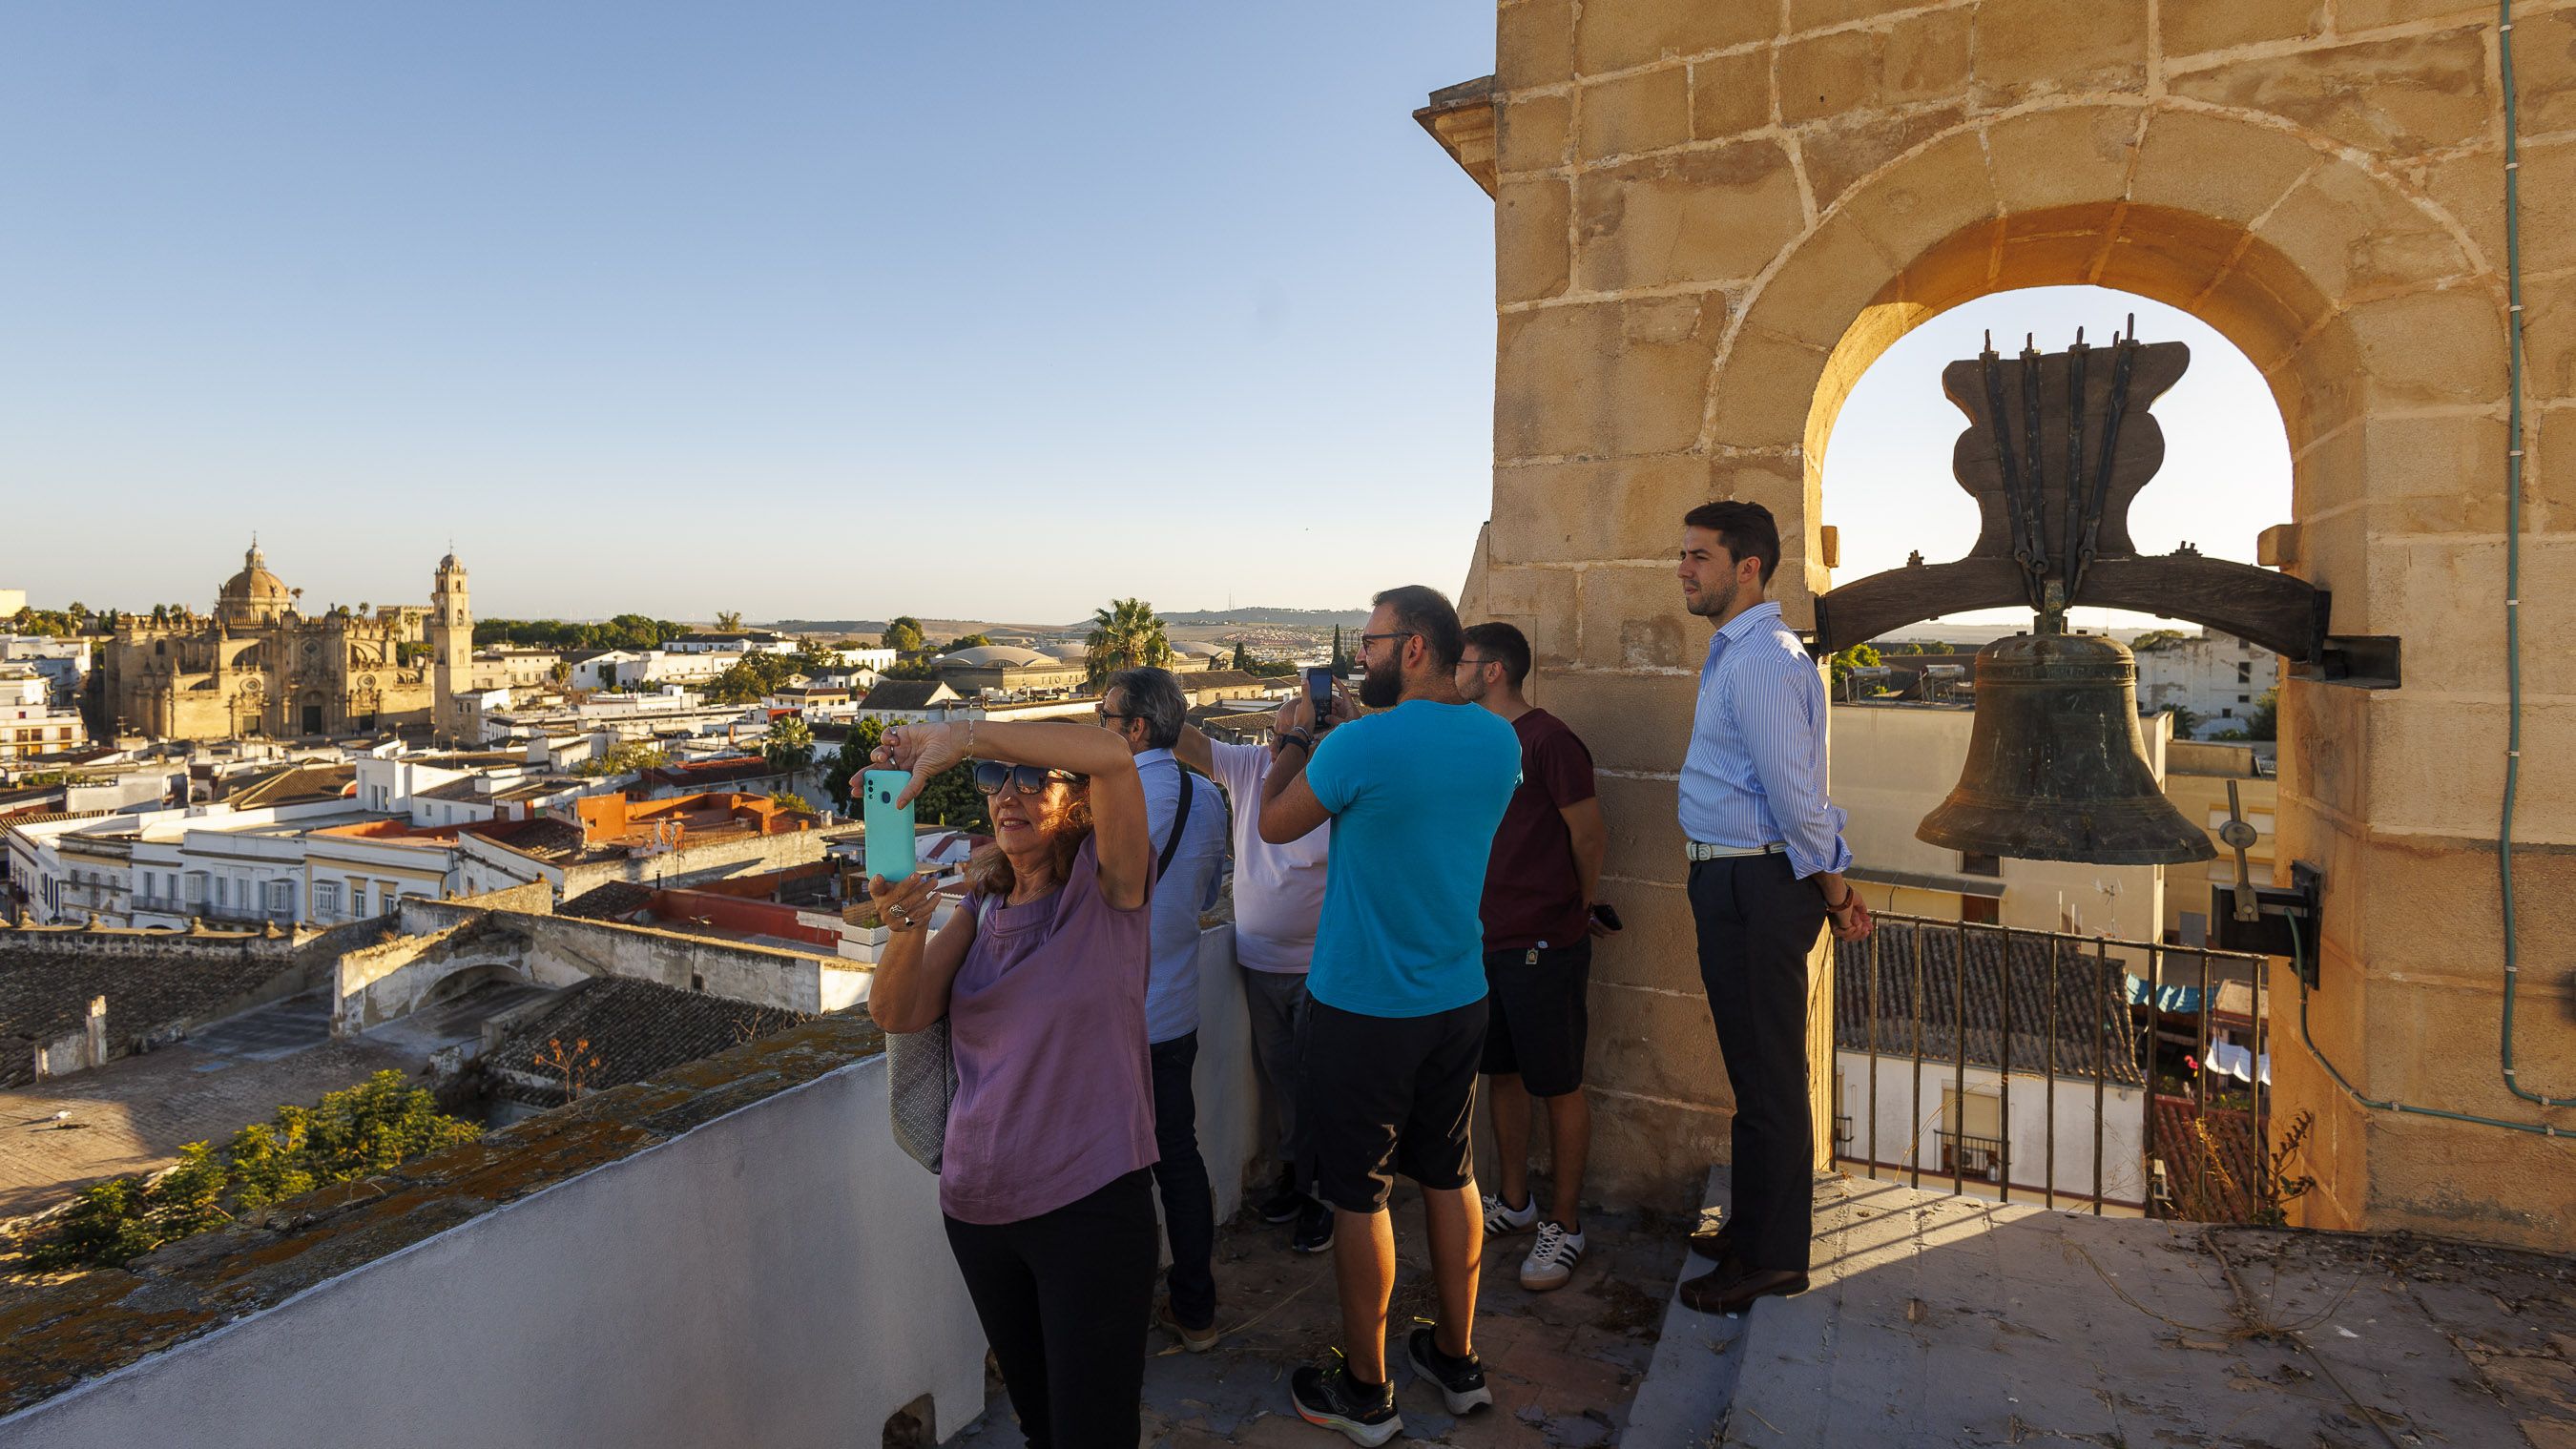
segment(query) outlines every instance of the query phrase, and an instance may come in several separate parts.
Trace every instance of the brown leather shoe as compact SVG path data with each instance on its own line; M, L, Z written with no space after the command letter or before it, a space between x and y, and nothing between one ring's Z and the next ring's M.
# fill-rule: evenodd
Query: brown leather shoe
M1722 1269L1683 1282L1678 1290L1681 1303L1697 1312L1732 1315L1741 1314L1761 1297L1786 1296L1806 1291L1810 1283L1807 1273L1793 1270L1751 1270L1732 1274Z
M1717 1226L1696 1228L1689 1236L1689 1249L1722 1265L1735 1251L1734 1220L1730 1215Z

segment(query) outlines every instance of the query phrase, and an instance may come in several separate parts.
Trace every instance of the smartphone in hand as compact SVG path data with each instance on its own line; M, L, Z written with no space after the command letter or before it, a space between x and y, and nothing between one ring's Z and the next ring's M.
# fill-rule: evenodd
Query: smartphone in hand
M1306 690L1316 733L1320 734L1332 725L1332 673L1330 667L1316 666L1305 669Z
M915 872L915 805L894 803L911 779L908 771L869 769L862 774L865 868L870 877L882 877L890 882L905 880Z

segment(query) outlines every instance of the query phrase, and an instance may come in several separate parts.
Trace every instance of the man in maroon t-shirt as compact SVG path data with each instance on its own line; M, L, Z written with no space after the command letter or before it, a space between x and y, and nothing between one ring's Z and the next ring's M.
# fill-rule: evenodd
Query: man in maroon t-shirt
M1578 1207L1592 1124L1581 1081L1588 1027L1587 994L1592 937L1614 929L1592 916L1607 837L1588 749L1561 720L1528 704L1523 691L1533 660L1522 631L1507 623L1486 623L1468 629L1456 677L1460 694L1513 724L1523 750L1523 774L1492 844L1481 907L1490 1010L1483 1063L1500 1161L1498 1190L1483 1201L1488 1234L1539 1231L1519 1273L1524 1288L1546 1290L1564 1285L1585 1248ZM1546 1101L1553 1149L1552 1211L1543 1218L1527 1183L1532 1097Z

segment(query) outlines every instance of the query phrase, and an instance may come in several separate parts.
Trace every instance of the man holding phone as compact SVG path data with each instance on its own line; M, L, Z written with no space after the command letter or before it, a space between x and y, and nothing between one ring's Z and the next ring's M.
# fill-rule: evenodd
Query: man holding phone
M1498 621L1468 628L1455 677L1460 695L1512 723L1522 749L1522 775L1494 840L1483 889L1481 913L1490 1014L1482 1061L1499 1159L1496 1191L1482 1199L1486 1234L1538 1233L1518 1272L1524 1288L1544 1292L1565 1285L1585 1248L1579 1203L1592 1125L1582 1080L1588 1032L1588 988L1592 937L1616 931L1616 916L1595 903L1607 836L1588 749L1560 719L1528 703L1523 691L1532 666L1532 650L1519 628ZM1528 1181L1533 1096L1547 1103L1552 1157L1552 1201L1542 1216Z
M1275 1187L1255 1208L1266 1223L1293 1223L1288 1244L1297 1253L1320 1253L1333 1244L1333 1212L1306 1192L1295 1171L1302 1144L1297 1104L1303 1078L1300 1046L1309 1012L1307 982L1324 895L1330 831L1318 830L1286 844L1271 844L1258 833L1264 784L1279 755L1293 748L1284 738L1304 719L1319 718L1318 733L1352 716L1349 699L1332 691L1329 669L1308 671L1322 677L1324 714L1310 713L1319 696L1302 692L1284 701L1274 721L1274 740L1268 744L1236 744L1213 740L1195 726L1185 726L1173 753L1182 763L1218 782L1231 801L1236 951L1245 991L1255 1065L1272 1105L1281 1161Z
M1421 1186L1440 1320L1409 1335L1408 1358L1438 1388L1453 1415L1494 1400L1471 1344L1483 1230L1472 1164L1471 1121L1487 1014L1478 905L1493 837L1520 773L1520 745L1510 726L1459 698L1454 672L1462 650L1461 627L1446 597L1422 585L1382 592L1361 641L1365 714L1316 741L1306 700L1265 783L1259 834L1272 844L1295 841L1331 822L1332 848L1312 970L1301 1124L1308 1178L1337 1215L1334 1250L1343 1329L1342 1363L1299 1367L1291 1378L1291 1399L1302 1418L1369 1446L1402 1431L1386 1364L1386 1323L1397 1263L1388 1200L1397 1174Z

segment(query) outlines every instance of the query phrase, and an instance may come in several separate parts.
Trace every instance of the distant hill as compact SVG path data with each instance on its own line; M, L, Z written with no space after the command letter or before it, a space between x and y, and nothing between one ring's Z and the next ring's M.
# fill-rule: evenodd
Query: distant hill
M1365 610L1316 610L1273 608L1241 608L1218 611L1160 612L1157 616L1168 624L1201 626L1267 624L1302 627L1356 627L1365 625L1371 615ZM1088 628L1087 621L1074 627Z

